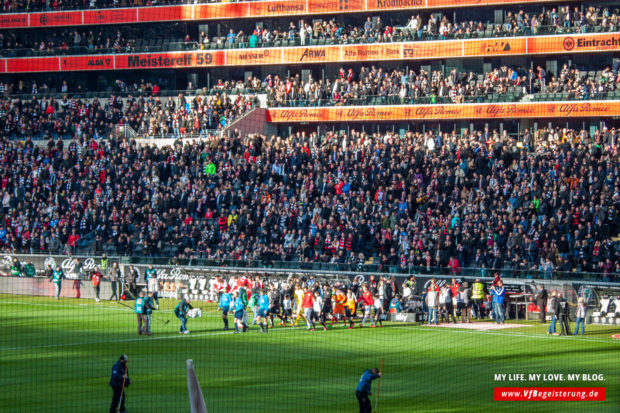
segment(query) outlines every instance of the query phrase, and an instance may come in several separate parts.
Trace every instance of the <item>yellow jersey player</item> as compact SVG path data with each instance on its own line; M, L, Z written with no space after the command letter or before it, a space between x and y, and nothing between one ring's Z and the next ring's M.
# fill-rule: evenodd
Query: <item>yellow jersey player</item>
M345 315L351 325L347 329L353 329L354 324L353 319L355 315L356 305L356 299L355 295L352 290L349 289L347 292L347 297L345 305L344 304L345 310ZM345 326L346 328L346 321Z
M305 293L300 284L296 284L294 292L295 300L296 317L294 324L297 327L300 316L307 324L307 320L303 313L302 303L303 299Z

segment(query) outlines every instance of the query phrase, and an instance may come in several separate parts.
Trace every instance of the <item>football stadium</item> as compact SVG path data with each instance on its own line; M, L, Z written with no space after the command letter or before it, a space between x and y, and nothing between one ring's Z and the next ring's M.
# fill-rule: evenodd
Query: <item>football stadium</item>
M132 413L531 412L620 412L620 0L0 0L0 412Z

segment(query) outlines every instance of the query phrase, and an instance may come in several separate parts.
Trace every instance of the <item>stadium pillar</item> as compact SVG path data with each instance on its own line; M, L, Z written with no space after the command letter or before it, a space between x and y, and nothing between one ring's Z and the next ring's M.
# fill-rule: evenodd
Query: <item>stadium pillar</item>
M496 25L501 24L503 24L504 20L504 10L500 9L494 11L494 22Z
M557 60L547 60L546 63L546 70L547 74L550 74L556 77L558 76L558 72L557 67L558 69Z
M302 69L301 74L301 79L305 82L307 82L311 74L311 70L307 69Z
M198 74L196 73L189 73L188 76L188 85L191 81L195 91L198 87Z

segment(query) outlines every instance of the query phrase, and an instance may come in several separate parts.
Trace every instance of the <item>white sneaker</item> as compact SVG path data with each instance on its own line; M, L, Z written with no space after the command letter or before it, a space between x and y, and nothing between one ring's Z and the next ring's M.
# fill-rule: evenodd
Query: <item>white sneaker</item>
M183 334L189 334L189 331L187 330L183 332L185 333Z

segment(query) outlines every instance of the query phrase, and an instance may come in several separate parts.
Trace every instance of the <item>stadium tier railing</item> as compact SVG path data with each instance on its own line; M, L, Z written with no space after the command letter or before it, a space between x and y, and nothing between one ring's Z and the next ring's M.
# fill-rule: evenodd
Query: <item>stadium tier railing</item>
M403 267L393 265L371 264L324 263L320 262L260 261L227 260L192 259L166 259L129 257L127 262L137 264L173 264L191 266L239 268L252 268L277 269L291 271L300 270L322 272L349 272L367 274L383 273L397 276L418 275L489 277L498 274L505 278L564 280L602 281L607 282L612 281L610 274L590 272L566 271L548 271L520 269L490 268L462 268L457 272L445 267L407 266Z
M483 95L460 95L455 97L445 96L427 96L411 98L397 95L372 95L334 99L304 99L277 101L269 101L269 107L313 107L336 106L351 106L406 105L416 105L484 103L518 102L527 97L532 101L597 100L613 100L620 99L620 90L606 92L586 93L581 91L575 92L542 93L525 94L516 90L503 93L494 92Z
M398 105L420 105L517 102L525 99L534 102L539 102L587 100L620 100L620 89L606 92L585 92L581 90L572 92L549 92L523 93L518 86L509 88L505 93L495 92L477 95L438 96L402 97L398 95L365 95L357 97L350 97L318 99L309 98L301 99L288 99L277 101L266 98L267 108L294 107L359 106ZM181 94L185 96L213 96L219 93L231 96L244 95L267 94L266 90L239 89L235 88L218 90L205 88L196 90L163 90L156 94L149 92L134 91L130 92L117 91L109 92L53 93L19 94L11 94L10 98L15 99L28 100L35 96L40 100L49 98L60 99L65 97L87 99L106 99L113 95L125 98L131 95L135 98L164 97L175 97Z
M0 49L0 56L5 57L29 57L75 55L109 54L122 53L147 53L181 51L196 50L200 49L200 45L196 42L172 42L154 46L139 46L112 48L93 48L86 46L69 46L61 48L57 47L53 49L38 50L31 48L22 48Z
M415 30L402 28L395 26L393 34L389 37L382 37L382 41L377 41L373 38L337 37L338 36L328 37L310 38L303 46L299 37L282 39L268 42L258 42L256 47L266 48L273 47L318 46L356 44L369 44L403 42L420 41L455 40L513 37L523 37L557 35L600 33L612 33L620 30L620 25L571 27L551 26L540 26L536 28L526 28L509 31L503 30L495 32L495 24L487 22L483 30L464 32L448 33L444 35L431 33L426 30ZM205 50L214 49L241 49L250 48L248 41L238 42L221 41L214 38L208 43L202 43Z
M66 97L72 99L72 98L91 99L95 98L102 99L107 99L112 95L124 98L131 96L135 98L164 97L175 97L182 95L186 97L205 96L213 96L217 94L238 95L238 94L247 95L251 95L259 93L264 93L266 91L249 88L240 88L218 89L205 87L196 89L162 89L158 92L136 90L126 91L106 88L106 91L59 92L55 91L51 92L23 93L16 93L5 96L13 99L30 100L34 95L38 100L47 98L60 99Z
M255 47L250 47L249 41L237 41L231 42L221 39L213 39L209 42L181 42L165 43L155 46L138 46L115 48L91 48L87 46L70 46L48 50L37 50L30 48L12 48L0 49L0 56L8 58L19 57L28 57L107 54L126 53L147 53L198 50L219 50L282 47L315 46L370 44L422 41L455 40L514 37L524 37L571 34L612 33L620 31L620 25L598 26L587 26L576 28L568 28L557 26L542 26L535 30L528 28L511 31L505 31L497 32L489 28L492 24L488 23L485 30L461 33L451 33L444 35L435 35L426 31L417 31L406 29L397 29L391 37L378 41L374 39L333 37L312 38L302 45L300 37L286 38L268 42L259 41Z

